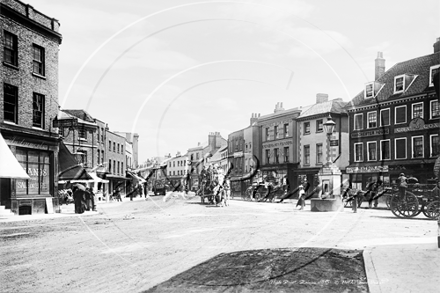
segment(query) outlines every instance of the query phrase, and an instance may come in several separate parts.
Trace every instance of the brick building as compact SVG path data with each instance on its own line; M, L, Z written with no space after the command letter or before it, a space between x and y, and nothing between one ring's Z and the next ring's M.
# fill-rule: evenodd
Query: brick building
M434 74L440 67L440 39L436 40L433 54L419 57L398 63L388 70L384 71L384 63L381 52L376 60L376 80L366 84L363 90L353 99L349 108L350 130L350 165L347 170L355 187L364 187L369 179L380 179L386 184L394 184L401 171L408 176L414 176L422 183L426 183L435 177L433 170L435 160L439 155L439 124L440 116L439 103L434 90L433 78Z
M57 183L59 140L58 130L53 128L52 120L56 118L58 111L58 53L62 38L59 29L60 25L58 21L17 0L2 0L0 4L1 35L0 44L2 51L2 61L0 65L1 78L2 82L0 93L0 131L15 156L31 178L30 180L7 179L0 179L0 188L1 204L18 214L35 213L45 213L46 203L46 198L52 198L54 205L58 205L57 196Z

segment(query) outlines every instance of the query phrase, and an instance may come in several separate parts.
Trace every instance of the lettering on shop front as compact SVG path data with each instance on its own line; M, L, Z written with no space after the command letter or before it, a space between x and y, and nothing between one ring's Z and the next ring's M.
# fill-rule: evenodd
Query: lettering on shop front
M388 165L379 165L375 166L368 166L350 167L346 167L346 173L350 174L351 173L381 173L388 172Z
M410 124L410 126L408 127L397 128L393 131L396 133L401 133L413 131L428 129L438 129L440 126L440 124L438 123L435 123L431 124Z
M265 149L269 148L285 146L293 144L294 143L290 140L288 141L283 141L279 142L269 143L263 145L263 149Z
M389 134L389 129L378 129L380 130L375 130L360 132L353 132L351 135L352 138L366 137L371 136L381 135L385 134Z
M12 140L6 140L9 145L13 145L18 146L31 148L40 149L46 149L49 147L43 143L36 143L28 142L23 139L19 140L18 141L16 137L13 137Z

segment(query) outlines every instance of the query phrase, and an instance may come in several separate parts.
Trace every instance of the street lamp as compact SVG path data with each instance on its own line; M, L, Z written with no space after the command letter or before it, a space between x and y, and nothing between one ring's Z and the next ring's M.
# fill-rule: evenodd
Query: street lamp
M330 141L331 135L332 135L335 128L336 123L332 120L330 113L329 115L326 122L323 124L324 130L327 135L327 165L331 165L332 163L330 155Z

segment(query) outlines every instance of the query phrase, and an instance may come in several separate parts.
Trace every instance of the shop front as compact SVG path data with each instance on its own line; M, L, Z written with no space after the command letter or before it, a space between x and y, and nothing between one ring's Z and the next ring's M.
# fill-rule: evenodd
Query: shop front
M4 140L19 163L29 176L29 179L4 178L0 179L0 190L1 202L6 208L10 208L13 213L18 215L35 214L43 214L49 212L59 212L59 202L56 176L58 168L57 164L58 160L57 157L59 148L57 139L54 137L38 136L16 133L2 132Z

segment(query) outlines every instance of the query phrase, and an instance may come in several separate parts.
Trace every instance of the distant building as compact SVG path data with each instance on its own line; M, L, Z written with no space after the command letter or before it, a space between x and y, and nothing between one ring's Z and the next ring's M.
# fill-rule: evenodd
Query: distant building
M31 6L16 0L1 0L0 9L2 61L0 65L2 80L2 88L0 92L0 132L12 152L31 178L30 180L6 179L0 179L0 204L9 209L16 214L30 214L45 213L47 198L52 199L56 211L58 204L58 192L57 185L59 141L58 131L53 127L52 122L56 117L58 112L58 55L62 37L59 31L60 23L55 19L36 10Z
M125 137L127 141L127 142L131 143L132 155L132 160L130 163L130 167L137 169L139 165L138 157L139 159L139 153L138 155L139 149L139 135L136 133L123 132L115 131L115 133Z
M414 176L422 183L426 183L435 177L433 170L435 160L440 155L439 139L440 107L434 88L433 79L434 73L439 71L440 65L440 38L434 44L434 53L401 62L385 71L382 53L378 54L376 61L376 79L366 84L361 92L353 98L348 108L350 123L350 165L345 169L349 174L354 186L359 188L364 187L369 179L382 180L386 185L394 183L401 172L408 176Z

